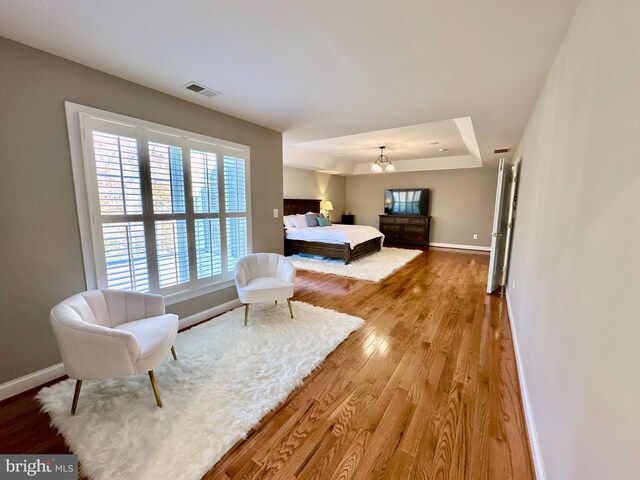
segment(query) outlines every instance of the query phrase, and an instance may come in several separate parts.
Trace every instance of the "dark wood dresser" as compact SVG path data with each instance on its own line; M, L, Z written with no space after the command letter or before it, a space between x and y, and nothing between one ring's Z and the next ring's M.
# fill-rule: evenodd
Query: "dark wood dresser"
M431 216L423 216L383 215L379 215L379 229L385 236L384 244L412 245L425 247L429 247L430 225Z

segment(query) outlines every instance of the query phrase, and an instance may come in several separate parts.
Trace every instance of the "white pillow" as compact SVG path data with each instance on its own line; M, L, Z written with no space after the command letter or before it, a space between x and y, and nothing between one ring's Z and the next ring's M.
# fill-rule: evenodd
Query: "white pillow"
M294 226L293 223L292 219L290 217L292 216L285 216L283 217L284 225L285 227L289 228Z
M296 215L288 215L287 217L290 223L292 228L295 227L294 218L295 220Z
M293 226L297 228L308 228L308 225L306 220L306 216L301 214L297 214L299 215L291 216L292 218Z

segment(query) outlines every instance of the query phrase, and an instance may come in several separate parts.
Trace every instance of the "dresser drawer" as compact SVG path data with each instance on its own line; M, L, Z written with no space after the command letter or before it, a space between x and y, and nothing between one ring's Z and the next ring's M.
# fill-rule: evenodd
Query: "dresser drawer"
M424 234L425 230L425 226L421 225L408 225L404 227L404 231L408 233L411 233Z
M393 224L395 223L395 219L393 217L387 216L380 216L379 219L380 224Z
M404 240L410 242L421 243L425 243L425 237L424 233L420 234L421 233L411 233L407 232L404 236Z
M396 232L392 232L388 233L385 233L385 236L384 243L391 243L400 242L402 241L404 236L402 233Z
M381 232L387 234L385 233L399 232L403 231L404 227L400 225L390 224L385 224L381 225L380 230Z
M408 220L408 223L412 225L426 225L427 219L424 217L417 217L413 218L409 218Z

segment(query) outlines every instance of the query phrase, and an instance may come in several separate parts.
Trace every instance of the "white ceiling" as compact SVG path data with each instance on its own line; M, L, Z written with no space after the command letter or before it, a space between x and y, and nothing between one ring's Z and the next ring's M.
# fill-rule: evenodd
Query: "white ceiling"
M470 117L484 165L495 164L494 148L516 146L579 0L406 0L391 2L384 0L304 1L276 0L135 0L85 1L0 0L0 35L184 99L281 131L286 146L355 134ZM222 92L220 97L208 98L180 88L192 80Z
M397 172L422 171L426 170L460 168L481 167L482 163L471 119L468 117L370 132L284 146L284 161L285 165L343 175L364 174L371 174L371 165L380 153L380 146L385 145L384 153L394 165Z
M385 145L385 154L390 157L392 161L425 157L432 157L456 155L463 155L468 153L466 145L454 120L442 121L384 130L301 143L295 145L301 148L316 151L333 156L338 156L345 160L356 163L373 161L380 152L379 146ZM439 152L442 148L447 148L447 152Z

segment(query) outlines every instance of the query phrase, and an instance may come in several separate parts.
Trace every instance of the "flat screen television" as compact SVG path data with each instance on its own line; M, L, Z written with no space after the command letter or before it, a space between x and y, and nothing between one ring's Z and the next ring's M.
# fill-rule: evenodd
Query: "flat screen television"
M384 210L385 214L392 215L413 215L428 216L429 208L429 200L430 192L428 188L417 189L385 189Z

